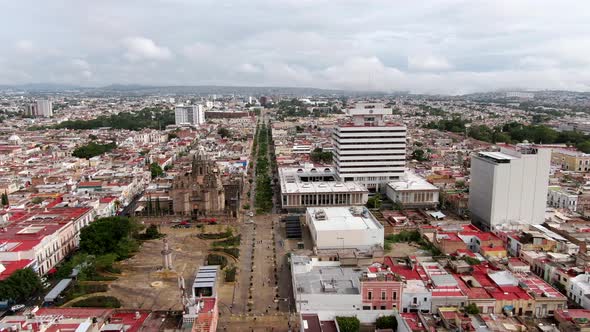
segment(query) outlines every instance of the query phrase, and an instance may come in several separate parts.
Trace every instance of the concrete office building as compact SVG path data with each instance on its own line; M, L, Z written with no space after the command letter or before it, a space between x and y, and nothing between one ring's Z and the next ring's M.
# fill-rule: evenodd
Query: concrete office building
M345 110L351 119L335 128L332 136L334 143L334 160L339 177L346 182L351 181L362 183L371 192L384 192L388 182L399 179L403 176L405 168L406 138L406 127L401 124L386 122L384 116L392 114L392 109L380 103L357 103L355 107Z
M513 148L502 148L500 152L481 152L471 157L471 176L469 206L474 223L478 224L486 229L493 229L502 224L540 224L544 222L547 199L550 163L551 153L549 149L539 149L530 145L520 145Z
M205 113L203 105L177 105L175 109L175 123L177 126L184 125L190 125L199 126L205 123Z
M279 176L281 192L281 204L282 208L290 211L303 211L306 207L323 206L361 206L367 203L368 197L368 191L363 185L353 182L342 182L332 168L328 167L315 167L309 164L301 167L287 167L279 168Z
M328 249L350 249L367 250L379 248L383 248L384 240L384 228L378 220L364 207L333 207L329 208L308 208L306 215L306 222L309 227L315 248L319 250Z

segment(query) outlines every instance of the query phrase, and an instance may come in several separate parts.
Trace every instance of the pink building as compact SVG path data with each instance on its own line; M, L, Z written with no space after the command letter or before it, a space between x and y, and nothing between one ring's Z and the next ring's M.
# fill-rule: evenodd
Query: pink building
M366 277L361 278L361 292L363 309L378 310L386 310L393 309L400 310L401 304L403 284L395 278L392 273L387 273L378 275L373 273L368 273Z

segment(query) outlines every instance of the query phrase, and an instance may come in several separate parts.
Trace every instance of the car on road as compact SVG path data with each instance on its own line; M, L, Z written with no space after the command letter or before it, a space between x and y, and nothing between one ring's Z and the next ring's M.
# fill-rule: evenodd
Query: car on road
M12 312L16 312L25 308L25 305L23 304L18 304L11 306L10 309Z
M176 224L171 227L173 228L191 228L191 223L187 221L183 221L181 222Z

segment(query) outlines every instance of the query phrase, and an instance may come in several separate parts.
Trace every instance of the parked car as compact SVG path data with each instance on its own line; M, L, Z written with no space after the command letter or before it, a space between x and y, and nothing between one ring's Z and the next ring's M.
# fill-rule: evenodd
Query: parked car
M251 210L248 214L249 217L254 217L254 212L252 211Z
M10 310L13 312L16 312L25 308L25 305L23 304L18 304L11 306Z

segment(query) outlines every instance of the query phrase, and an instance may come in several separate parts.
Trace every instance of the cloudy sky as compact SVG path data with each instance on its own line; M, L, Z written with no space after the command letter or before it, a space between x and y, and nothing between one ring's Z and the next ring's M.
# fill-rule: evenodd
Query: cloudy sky
M413 92L454 94L503 89L562 89L590 91L590 1L499 0L487 1L465 0L402 1L392 0L33 0L0 0L0 85L39 82L76 84L95 86L114 83L157 85L228 85L291 86L383 91L409 90Z

